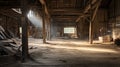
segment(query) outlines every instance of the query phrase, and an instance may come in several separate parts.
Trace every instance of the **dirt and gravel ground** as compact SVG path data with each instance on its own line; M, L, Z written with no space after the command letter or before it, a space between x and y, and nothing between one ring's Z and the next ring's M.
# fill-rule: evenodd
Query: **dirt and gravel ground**
M37 62L42 65L83 65L87 66L94 65L110 65L108 66L114 65L118 65L119 67L120 61L120 48L111 43L101 43L95 42L95 44L90 45L87 41L83 41L72 39L73 40L58 39L54 39L50 41L47 41L47 44L43 44L41 39L31 39L33 38L29 39L29 47L31 48L30 50L30 54L32 58L33 58L35 62Z

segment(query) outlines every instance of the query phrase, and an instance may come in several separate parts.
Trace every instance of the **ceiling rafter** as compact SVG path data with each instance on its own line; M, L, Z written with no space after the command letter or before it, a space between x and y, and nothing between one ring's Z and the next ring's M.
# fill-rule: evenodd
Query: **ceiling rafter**
M16 19L22 15L15 12L11 9L0 9L0 14L2 14L12 18Z
M88 2L88 4L85 8L83 14L83 16L79 16L76 20L76 22L79 22L80 19L85 16L84 14L88 13L91 8L94 9L97 5L99 3L96 3L100 1L98 0L92 0L90 3L90 0ZM92 4L92 8L91 6Z
M49 14L47 6L45 1L43 0L39 0L41 4L45 7L45 11L46 15L50 18L50 14Z
M91 21L94 21L94 19L98 10L99 7L102 0L99 0L97 3L96 7L93 13Z

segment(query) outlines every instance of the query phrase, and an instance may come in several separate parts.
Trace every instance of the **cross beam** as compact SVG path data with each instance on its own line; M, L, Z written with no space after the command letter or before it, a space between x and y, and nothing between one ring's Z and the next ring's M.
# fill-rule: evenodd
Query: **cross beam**
M89 3L88 4L85 8L82 16L86 16L84 14L88 13L91 8L94 9L92 7L96 7L97 0L93 0ZM76 20L77 23L82 17L80 15ZM98 0L98 1L99 1L100 0ZM89 1L88 0L88 2L89 2ZM91 5L92 5L93 6L91 6Z
M43 7L44 5L45 13L50 19L50 13L49 15L48 9L46 5L46 2L43 0L39 0L42 5Z

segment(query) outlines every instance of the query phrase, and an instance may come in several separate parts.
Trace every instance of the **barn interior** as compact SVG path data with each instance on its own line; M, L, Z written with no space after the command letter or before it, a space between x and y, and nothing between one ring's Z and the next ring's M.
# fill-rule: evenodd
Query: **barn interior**
M120 47L119 49L120 41L120 0L0 0L0 67L36 67L34 66L43 67L75 67L102 67L100 66L107 67L119 66L120 64Z

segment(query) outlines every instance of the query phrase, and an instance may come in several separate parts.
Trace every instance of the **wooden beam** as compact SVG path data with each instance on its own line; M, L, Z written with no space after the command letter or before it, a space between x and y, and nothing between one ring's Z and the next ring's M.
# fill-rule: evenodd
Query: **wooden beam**
M78 17L76 16L56 16L52 17L52 19L76 19Z
M27 30L28 26L27 18L26 14L27 16L28 6L28 1L26 0L21 0L21 4L22 14L21 20L22 24L22 62L23 62L27 61L25 60L28 59L28 53L29 55L28 48L28 28Z
M47 40L51 40L51 36L50 32L51 28L51 23L50 25L51 21L50 23L50 18L47 17Z
M46 43L46 33L45 20L45 5L43 5L42 8L42 13L43 25L43 43Z
M72 23L76 20L71 19L73 20L69 19L70 20L62 19L63 20L59 19L53 19L54 21L59 23L66 22L72 22Z
M69 21L72 20L73 21L77 18L53 18L53 20L65 20Z
M91 7L95 6L92 4L96 3L97 0L92 0L85 8L84 13L87 13L91 8ZM91 6L92 5L94 6Z
M99 7L102 0L98 0L100 1L98 2L96 7L94 11L92 17L91 15L91 19L89 29L89 43L92 44L93 42L93 23L96 15ZM92 6L92 5L91 4L91 6ZM91 14L92 14L92 13L91 12Z
M49 15L48 9L46 5L46 2L43 0L39 0L42 5L44 5L45 13L50 19L50 13Z
M46 43L46 24L45 19L46 21L45 17L46 15L49 19L50 18L50 14L49 14L47 6L45 0L39 0L42 5L42 8L43 12L42 10L43 14L43 43Z
M100 1L101 0L99 0L95 2L91 8L91 9L95 9L98 5Z
M89 43L92 44L93 42L93 23L94 22L90 21L89 32Z
M0 14L7 16L11 18L17 19L17 18L11 15L9 15L1 11L0 10Z
M74 12L71 11L67 12L53 12L49 13L52 15L50 16L55 15L74 15L79 16L80 14L80 16L84 14L79 12Z
M0 14L7 16L11 18L18 19L16 18L21 16L21 15L13 11L11 10L13 9L0 9Z
M83 14L83 11L82 10L74 9L50 9L50 14L53 15L77 15L78 16Z
M80 22L78 21L82 18L85 18L91 16L89 14L86 14L82 15L77 18L80 18L76 20L76 22Z
M28 53L29 55L28 50L28 35L27 31L28 33L27 26L28 28L26 17L22 16L24 17L21 17L22 27L22 62L23 62L27 61L25 60L28 59Z
M49 20L49 28L48 26L49 30L49 35L48 40L51 40L51 18L47 19Z
M93 0L89 3L88 4L85 8L83 14L84 17L84 14L88 13L88 12L91 8L92 6L91 5L95 4L97 0ZM80 15L76 20L77 23L82 17ZM89 1L88 0L88 2L89 2Z
M78 21L82 18L85 18L91 16L88 14L83 14L81 15L77 18L75 22L80 22Z
M98 0L92 0L91 4L93 4Z
M96 15L99 7L101 3L102 0L99 0L97 3L97 4L92 17L92 21L94 21Z
M62 15L64 16L58 15L54 15L50 17L53 18L76 18L78 16L74 15L70 15L72 16L66 15Z
M79 12L79 13L83 12L83 10L77 9L73 8L75 9L65 8L67 9L61 8L63 9L56 8L58 9L50 9L50 12L64 12L62 11L67 12L71 12L69 11L74 12Z
M44 0L39 0L42 5L45 5L46 4Z

